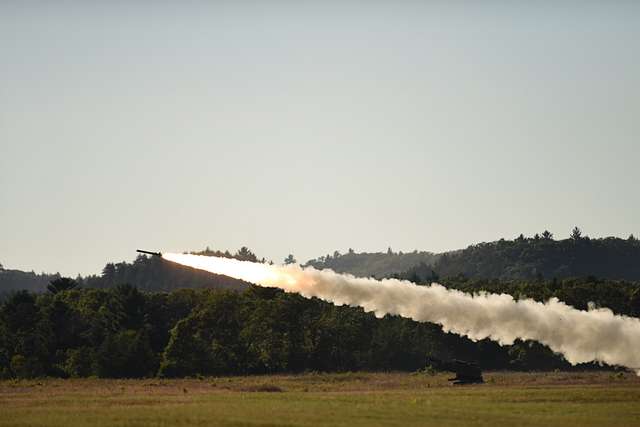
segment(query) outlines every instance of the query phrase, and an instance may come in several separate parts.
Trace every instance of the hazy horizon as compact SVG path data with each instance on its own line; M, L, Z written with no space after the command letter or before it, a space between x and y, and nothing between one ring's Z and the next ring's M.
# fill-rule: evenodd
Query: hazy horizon
M450 253L465 249L471 245L503 240L514 240L520 235L508 237L497 237L489 241L470 242L466 245L457 248L440 251L433 251L426 248L415 248L406 250L388 247L383 249L361 250L352 247L346 248L338 248L318 254L309 258L301 259L296 257L296 261L302 265L326 255L333 256L336 250L342 255L347 254L352 248L356 254L364 254L387 253L390 248L394 254L409 254L415 251L420 252L429 252L437 255L440 254ZM62 273L57 270L48 271L31 268L21 268L13 266L9 266L0 262L3 268L10 270L32 271L37 274L61 274L62 276L73 277L81 276L85 277L96 274L100 275L103 267L108 263L131 262L140 254L134 251L134 256L121 259L105 259L103 263L98 270L94 271L73 273ZM172 251L180 254L203 251L207 249L214 251L219 250L223 252L227 251L234 255L240 248L225 248L213 247L206 245L205 247L193 248ZM591 239L606 238L611 237L615 238L628 239L630 236L596 236L585 234L583 236ZM277 264L284 264L282 260L265 257L261 254L257 253L255 254L259 259L264 257L266 261L272 261ZM570 238L570 236L556 236L554 233L553 240L565 240ZM535 236L523 236L526 238L532 238ZM638 236L631 233L636 239Z
M640 147L640 2L506 2L414 3L324 2L320 4L227 2L169 4L76 2L36 3L7 1L0 4L0 201L0 262L7 268L52 272L68 275L99 273L107 261L134 260L137 248L168 251L251 248L258 255L279 262L290 252L301 262L334 251L426 250L436 252L459 249L474 243L551 231L558 238L566 238L576 224L591 237L640 235L639 161Z

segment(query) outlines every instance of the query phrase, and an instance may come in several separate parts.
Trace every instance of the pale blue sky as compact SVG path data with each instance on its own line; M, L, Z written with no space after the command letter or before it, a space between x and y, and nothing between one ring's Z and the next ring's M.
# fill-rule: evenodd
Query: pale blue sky
M338 249L363 251L420 249L442 251L464 247L468 244L549 230L563 239L576 224L591 236L640 234L640 2L293 2L50 2L4 1L0 3L0 261L5 267L70 274L99 272L106 261L133 260L135 249L184 250L211 247L234 250L243 245L279 263L290 251L301 261Z

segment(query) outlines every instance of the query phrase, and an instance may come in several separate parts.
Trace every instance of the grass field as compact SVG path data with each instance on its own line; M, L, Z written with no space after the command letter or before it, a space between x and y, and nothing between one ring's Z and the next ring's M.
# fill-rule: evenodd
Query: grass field
M382 373L315 374L170 380L148 379L144 380L54 379L0 382L0 426L167 426L249 426L341 425L350 427L380 425L409 426L490 426L498 425L591 426L640 426L640 379L633 374L591 373L560 373L489 373L485 375L486 384L470 386L449 386L445 375Z

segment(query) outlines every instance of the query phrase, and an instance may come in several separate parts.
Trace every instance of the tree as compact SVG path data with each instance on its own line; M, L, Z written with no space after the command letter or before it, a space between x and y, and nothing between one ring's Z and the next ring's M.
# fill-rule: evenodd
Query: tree
M159 371L159 376L164 377L193 376L200 373L212 364L209 351L209 343L201 336L197 319L193 314L181 320L180 320L170 332L170 339L162 356L162 360Z
M640 317L640 287L639 287L633 291L629 298L630 313L631 315L636 317Z
M136 330L142 328L144 324L145 310L144 312L145 299L144 295L135 287L129 284L123 284L115 287L112 292L112 298L110 302L110 308L113 315L113 321L116 322L119 328Z
M103 269L102 272L102 278L105 280L107 284L111 285L115 282L115 278L116 272L115 265L112 263L107 263Z
M70 278L62 277L51 281L47 288L50 293L55 294L59 292L73 289L78 287L78 282Z
M576 226L572 231L570 238L576 241L581 239L582 237L582 233L580 229Z
M545 230L542 234L542 238L545 240L553 240L553 234L547 230Z
M35 295L26 291L18 291L12 295L0 307L0 372L5 376L29 378L46 375L51 355L47 347L47 331L39 327L42 319Z
M243 347L240 339L241 331L244 321L243 298L239 294L231 292L217 292L206 294L207 298L203 301L199 310L194 310L185 318L179 321L171 331L169 341L162 356L159 374L163 376L209 375L232 374L241 373L246 365L244 358L246 351Z
M97 350L96 358L98 374L103 377L118 378L131 378L151 376L154 373L152 368L155 364L153 361L156 357L152 351L146 331L142 330L137 330L125 329L108 335Z
M291 254L289 254L284 260L284 264L287 265L294 264L297 262L293 255Z
M255 254L245 246L244 246L236 253L235 258L242 261L246 261L257 262L257 258Z

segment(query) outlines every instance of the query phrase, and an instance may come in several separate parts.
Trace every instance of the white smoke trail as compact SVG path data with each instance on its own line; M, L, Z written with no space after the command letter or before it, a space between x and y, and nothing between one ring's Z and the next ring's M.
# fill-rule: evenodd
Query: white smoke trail
M389 314L398 315L419 321L440 324L445 332L451 332L477 340L488 338L502 345L512 344L515 339L534 340L546 345L552 350L563 355L572 364L594 361L633 368L640 376L640 319L617 315L605 308L580 311L554 298L543 304L530 299L515 301L510 295L482 293L471 295L435 284L428 286L418 286L410 282L393 279L377 280L369 278L360 278L327 270L320 271L310 267L280 266L196 255L166 253L163 258L184 265L236 278L262 286L280 288L288 292L295 292L307 297L315 297L340 305L360 306L379 317Z

